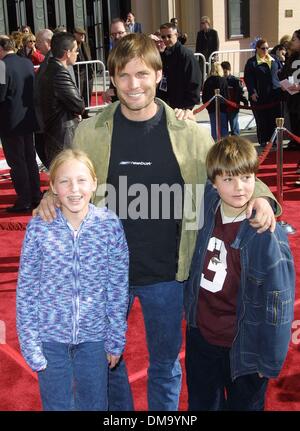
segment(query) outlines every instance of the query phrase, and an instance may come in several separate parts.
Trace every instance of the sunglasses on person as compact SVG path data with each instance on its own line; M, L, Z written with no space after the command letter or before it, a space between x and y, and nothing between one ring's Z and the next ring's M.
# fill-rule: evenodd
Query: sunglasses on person
M268 50L270 48L268 47L260 47L260 49L264 50Z

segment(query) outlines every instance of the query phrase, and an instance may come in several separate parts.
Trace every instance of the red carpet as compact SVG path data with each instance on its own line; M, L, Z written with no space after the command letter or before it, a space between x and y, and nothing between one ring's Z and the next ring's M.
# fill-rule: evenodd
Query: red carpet
M41 410L36 377L25 364L19 352L15 326L15 291L20 249L24 234L23 228L30 217L25 215L9 216L3 211L5 207L13 204L15 197L14 191L6 175L8 171L0 171L0 388L0 411L8 411ZM267 410L300 410L300 295L299 281L295 309L295 326L288 356L285 366L279 378L270 382L266 406ZM147 410L146 389L146 378L147 359L144 330L139 304L135 301L129 320L128 341L125 354L135 401L136 410ZM284 195L285 199L283 219L297 228L297 233L289 237L294 256L297 270L297 280L299 280L300 257L299 240L300 231L299 212L299 205L300 189L293 188L293 183L296 178L295 172L298 153L285 152L284 179ZM276 153L272 153L262 166L260 176L272 189L275 185L276 179L274 163ZM185 382L183 386L180 402L180 410L187 410L187 400ZM3 321L6 329L6 344L1 344L4 342ZM46 186L46 176L42 175L42 185ZM0 158L3 157L0 151Z

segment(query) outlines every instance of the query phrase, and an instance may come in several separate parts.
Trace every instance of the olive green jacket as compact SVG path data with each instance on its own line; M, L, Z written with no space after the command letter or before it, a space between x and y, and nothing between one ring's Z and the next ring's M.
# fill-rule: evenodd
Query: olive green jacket
M167 121L167 127L174 154L178 162L185 185L183 217L179 249L177 280L182 281L187 279L196 241L197 231L201 225L201 215L197 214L204 192L204 187L207 178L205 164L206 154L214 142L208 130L200 126L195 122L190 120L184 121L177 119L172 109L162 101L158 99L165 109ZM104 205L105 188L108 172L110 156L114 113L120 102L114 102L101 113L81 123L76 130L74 145L87 153L93 162L95 167L98 181L98 187L94 203L99 206ZM255 192L255 196L265 196L275 200L273 195L264 183L257 181Z

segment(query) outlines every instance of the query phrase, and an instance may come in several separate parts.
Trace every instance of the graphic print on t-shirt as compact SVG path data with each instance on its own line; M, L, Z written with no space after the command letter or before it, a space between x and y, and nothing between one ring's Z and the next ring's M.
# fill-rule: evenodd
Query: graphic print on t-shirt
M200 284L200 286L208 291L215 293L221 291L223 287L226 278L227 272L227 251L224 242L216 237L212 237L209 242L207 250L212 253L207 269L215 274L212 279L205 278L205 273L202 273Z

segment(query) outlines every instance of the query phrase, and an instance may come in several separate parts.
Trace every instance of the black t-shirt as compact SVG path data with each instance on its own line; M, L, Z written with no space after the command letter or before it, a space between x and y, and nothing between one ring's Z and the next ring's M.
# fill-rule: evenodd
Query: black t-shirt
M131 121L124 117L119 106L115 113L111 151L107 183L114 187L116 191L116 212L122 221L128 243L130 255L130 285L137 285L153 284L158 282L174 280L176 275L183 199L183 181L177 161L173 152L166 124L166 116L163 107L159 107L157 114L148 121L139 122ZM164 193L159 193L157 188L162 185L165 189ZM169 190L173 185L175 193Z

